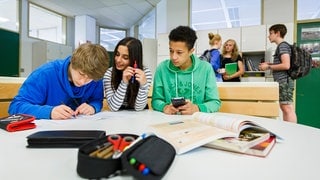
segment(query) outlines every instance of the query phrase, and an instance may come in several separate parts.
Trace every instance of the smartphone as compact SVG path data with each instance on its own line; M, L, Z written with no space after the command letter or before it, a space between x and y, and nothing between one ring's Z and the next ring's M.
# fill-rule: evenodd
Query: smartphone
M173 106L177 108L178 107L182 105L185 105L186 103L185 98L183 97L174 97L176 98L172 98L171 101Z

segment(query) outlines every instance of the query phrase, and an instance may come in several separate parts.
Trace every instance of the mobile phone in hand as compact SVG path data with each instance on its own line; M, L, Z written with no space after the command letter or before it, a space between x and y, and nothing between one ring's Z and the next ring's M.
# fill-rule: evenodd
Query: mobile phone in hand
M185 98L183 97L176 97L171 99L172 104L176 109L178 107L186 104Z

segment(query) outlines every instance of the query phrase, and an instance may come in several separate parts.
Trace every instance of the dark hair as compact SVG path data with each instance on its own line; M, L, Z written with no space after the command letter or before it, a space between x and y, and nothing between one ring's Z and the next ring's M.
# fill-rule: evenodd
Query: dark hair
M196 33L194 30L187 26L178 26L170 32L169 37L169 41L181 42L185 42L188 48L188 50L191 50L194 46L195 42L197 38Z
M287 29L285 25L283 24L274 24L276 25L272 25L269 29L269 32L272 31L276 32L274 33L280 32L280 37L283 38L284 38L287 32Z
M138 67L143 70L143 62L142 45L141 41L135 38L131 37L127 37L119 41L115 48L114 53L115 53L115 57L118 51L118 48L120 45L125 46L128 48L129 62L129 66L133 67L135 62L136 62ZM126 96L129 108L134 108L135 102L136 97L140 86L138 81L134 81L133 83L130 81L127 89ZM115 64L115 58L114 57L112 72L112 80L111 78L113 92L114 91L118 88L118 87L122 79L123 71L121 70L117 70Z

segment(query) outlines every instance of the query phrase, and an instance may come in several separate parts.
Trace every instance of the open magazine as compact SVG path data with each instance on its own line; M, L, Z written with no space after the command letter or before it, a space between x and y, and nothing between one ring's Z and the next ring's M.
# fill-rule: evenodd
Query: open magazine
M153 132L158 136L164 139L170 143L175 147L177 154L181 154L189 151L193 149L215 141L216 140L229 137L237 138L246 131L248 132L251 131L255 133L251 136L259 136L251 139L255 142L248 141L242 144L240 143L234 145L237 146L244 151L251 147L256 145L266 140L270 137L270 132L266 129L251 121L225 116L220 116L214 113L206 113L198 112L193 114L191 120L176 121L151 125L150 127L152 132Z

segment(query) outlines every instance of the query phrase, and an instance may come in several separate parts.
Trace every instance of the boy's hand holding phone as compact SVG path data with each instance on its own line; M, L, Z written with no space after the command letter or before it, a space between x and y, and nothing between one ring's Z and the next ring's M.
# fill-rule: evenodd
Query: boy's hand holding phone
M178 107L186 104L186 101L184 97L176 97L171 99L172 104L176 109Z

